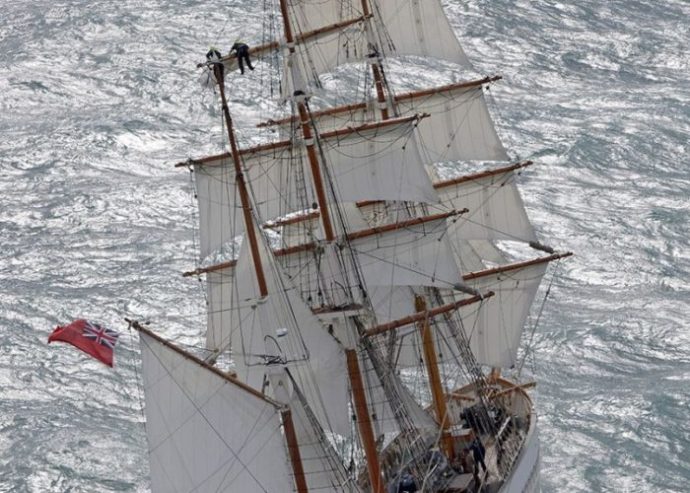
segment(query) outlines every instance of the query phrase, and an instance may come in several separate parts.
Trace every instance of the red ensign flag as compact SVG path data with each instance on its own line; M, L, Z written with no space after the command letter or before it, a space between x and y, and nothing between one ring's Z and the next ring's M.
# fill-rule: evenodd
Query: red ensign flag
M113 367L113 351L119 335L119 333L83 319L79 319L65 326L58 326L51 334L48 339L48 342L59 341L68 343L76 347L109 366Z

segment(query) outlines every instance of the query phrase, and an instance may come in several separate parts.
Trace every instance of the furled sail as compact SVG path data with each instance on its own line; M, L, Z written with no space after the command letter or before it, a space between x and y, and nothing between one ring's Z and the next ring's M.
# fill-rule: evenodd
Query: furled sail
M141 331L140 336L147 424L146 428L149 446L152 492L167 493L172 491L219 492L258 491L281 493L292 489L293 479L286 447L281 430L281 419L278 405L249 388L206 366L198 360L151 335Z
M281 218L265 225L265 229L271 229L279 234L281 246L287 248L296 246L304 243L306 241L324 240L323 230L322 232L320 215L318 211L311 210L284 218ZM343 202L339 204L339 212L345 224L344 228L348 231L353 231L366 229L368 225L356 204Z

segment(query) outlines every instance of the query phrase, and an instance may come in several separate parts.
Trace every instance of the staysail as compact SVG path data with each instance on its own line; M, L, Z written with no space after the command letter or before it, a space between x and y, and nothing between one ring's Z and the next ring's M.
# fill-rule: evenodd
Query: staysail
M225 295L209 290L209 320L207 335L207 348L219 351L230 350L238 377L255 389L262 389L271 365L283 365L289 368L310 405L324 427L331 432L345 435L350 431L349 416L347 409L347 384L344 355L336 340L326 331L302 300L292 284L283 280L278 266L271 261L264 245L260 249L263 265L268 266L266 276L269 294L265 297L260 297L259 288L252 274L253 266L249 247L244 243L232 278L236 281ZM214 276L230 275L231 268L213 272Z
M200 361L158 338L144 329L140 329L140 344L143 363L143 375L150 460L152 492L165 493L172 491L224 492L251 491L283 492L293 483L286 448L281 430L279 406L259 393L211 368Z

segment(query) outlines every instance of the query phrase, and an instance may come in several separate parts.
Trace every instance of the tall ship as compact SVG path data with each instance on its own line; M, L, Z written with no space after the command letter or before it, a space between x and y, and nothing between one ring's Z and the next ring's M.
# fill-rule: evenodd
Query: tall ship
M206 284L207 323L204 349L188 349L163 339L164 328L129 320L139 333L152 492L496 492L538 492L540 452L536 413L528 390L535 384L521 379L522 358L518 347L547 265L569 255L539 242L517 189L517 176L532 162L511 160L488 112L486 90L501 77L476 75L439 0L280 0L264 15L265 33L220 54L212 50L199 65L200 74L211 86L222 110L225 153L191 158L177 165L191 169L198 205L200 255L196 269L184 275L202 277ZM234 122L227 92L240 86L256 85L256 105L276 113L244 127Z

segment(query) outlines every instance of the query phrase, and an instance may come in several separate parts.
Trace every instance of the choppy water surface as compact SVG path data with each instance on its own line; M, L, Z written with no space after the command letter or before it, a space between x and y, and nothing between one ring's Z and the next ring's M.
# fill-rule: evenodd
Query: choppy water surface
M261 25L261 2L124 1L116 2L75 0L45 3L5 0L0 17L0 293L0 492L146 492L149 488L135 345L125 336L115 371L64 347L45 344L52 326L79 317L93 318L122 331L124 315L148 319L163 326L167 336L194 343L202 325L200 284L178 275L194 265L193 205L188 174L171 167L174 162L221 149L220 115L210 95L199 92L193 66L211 42L229 46L238 33L250 40ZM481 72L502 74L505 80L492 89L501 134L517 156L539 162L521 176L526 203L544 241L577 254L561 264L528 359L527 370L539 382L536 392L543 446L543 491L687 492L690 479L690 165L689 3L684 0L628 0L557 2L478 0L445 3L470 55ZM264 112L254 98L259 77L232 81L235 115L251 117Z

